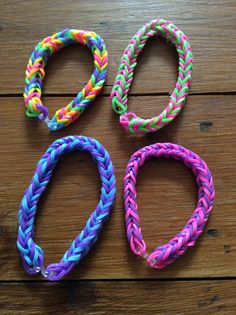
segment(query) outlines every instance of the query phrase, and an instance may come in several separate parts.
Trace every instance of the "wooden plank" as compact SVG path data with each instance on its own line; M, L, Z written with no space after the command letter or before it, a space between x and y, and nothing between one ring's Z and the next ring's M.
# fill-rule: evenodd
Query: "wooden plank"
M191 96L184 110L175 121L155 134L140 138L133 138L124 133L109 105L108 97L100 97L93 106L84 113L77 122L58 132L50 133L45 126L34 120L25 117L22 98L0 98L1 117L0 138L1 153L0 158L1 172L0 195L0 226L1 236L0 240L1 280L16 279L29 279L22 268L15 245L17 228L17 210L24 191L28 185L39 158L54 139L71 134L80 134L95 137L102 142L110 153L116 170L118 191L116 203L111 218L106 225L98 242L87 257L71 274L71 279L139 278L236 276L235 270L236 256L235 178L236 174L235 163L236 152L234 135L236 126L232 118L236 113L236 100L234 96ZM216 191L216 203L207 228L195 247L170 267L160 272L147 267L145 261L131 254L125 236L122 200L122 182L127 162L132 153L141 147L159 141L168 141L181 144L201 155L213 172ZM44 249L46 264L58 261L73 239L83 226L98 201L100 188L97 171L87 155L75 153L62 158L47 191L41 201L38 209L39 213L36 223L36 239ZM196 190L192 174L183 165L173 161L155 160L149 162L141 169L138 181L138 200L143 232L149 251L167 241L182 228L194 209L196 200ZM147 96L149 97L130 97L130 108L140 115L151 116L168 102L168 97ZM53 110L69 102L69 98L60 97L47 97L44 102Z
M19 315L27 313L32 315L43 314L81 314L79 315L88 314L100 315L109 314L138 314L143 315L160 314L196 314L207 315L211 314L218 315L222 314L233 315L236 313L236 281L195 281L191 282L187 281L180 282L168 281L119 282L115 281L101 282L92 281L88 282L75 282L47 283L0 283L0 306L2 315L15 314Z
M0 93L22 93L24 84L24 74L30 53L36 43L45 37L61 30L66 27L93 30L103 37L107 45L109 53L109 74L104 93L109 93L114 80L122 53L133 35L143 24L157 17L171 20L190 37L195 59L195 68L191 92L195 93L210 92L222 92L235 91L236 79L235 73L236 57L236 46L232 44L236 41L236 19L234 18L236 10L236 2L232 0L225 0L220 2L216 0L206 1L193 0L190 5L189 0L171 0L167 2L163 0L157 1L147 0L144 5L143 0L129 1L123 0L115 1L101 0L98 7L97 1L58 0L56 5L46 0L33 3L25 0L20 2L16 0L9 1L1 0L1 24L0 39L1 43L0 58L0 77L2 78L0 86ZM176 80L177 66L177 58L174 47L170 48L164 41L151 39L139 60L140 64L137 69L131 93L149 93L170 92L173 88ZM48 65L45 86L45 93L75 93L82 88L92 72L92 57L84 47L70 47L54 56Z

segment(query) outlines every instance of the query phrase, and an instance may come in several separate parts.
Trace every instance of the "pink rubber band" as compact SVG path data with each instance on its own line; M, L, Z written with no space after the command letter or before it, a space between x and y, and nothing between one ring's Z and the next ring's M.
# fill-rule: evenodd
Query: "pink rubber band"
M212 209L215 196L212 175L206 163L195 153L179 145L170 143L156 143L145 147L134 153L128 163L126 170L126 174L124 178L124 199L125 217L128 242L133 253L139 256L143 256L147 261L150 266L157 269L161 269L175 261L179 256L183 255L188 248L194 245L197 239L203 231L209 215ZM139 169L144 163L144 162L152 157L161 158L159 157L171 158L183 162L187 167L191 169L196 178L196 182L198 187L198 199L197 206L192 215L182 230L166 244L158 247L149 255L146 250L146 244L143 238L140 225L137 202L136 182Z

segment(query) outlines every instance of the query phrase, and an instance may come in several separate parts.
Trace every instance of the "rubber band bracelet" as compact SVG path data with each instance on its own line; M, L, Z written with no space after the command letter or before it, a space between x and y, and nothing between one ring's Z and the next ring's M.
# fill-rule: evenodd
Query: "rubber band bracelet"
M27 273L34 275L40 272L49 280L54 281L58 280L68 273L90 250L93 245L97 240L104 223L108 219L115 199L116 191L116 182L113 165L109 154L101 144L97 140L82 136L69 136L57 140L51 144L38 163L36 170L30 184L23 197L20 205L18 218L19 224L17 244L24 267ZM35 243L33 239L34 235L34 223L38 202L40 197L45 190L51 178L54 169L61 155L75 151L75 150L82 151L89 153L94 161L97 165L102 185L101 190L100 200L80 234L75 238L70 247L66 252L59 263L51 264L45 268L44 265L44 253L40 246Z
M124 52L121 61L110 97L111 103L114 111L120 115L120 123L124 128L125 130L135 134L154 132L171 122L179 113L185 102L189 92L189 87L192 76L193 58L190 44L186 35L173 24L162 19L157 19L151 21L143 26L134 36L131 40ZM134 70L137 64L137 58L149 38L156 35L159 35L175 45L179 57L178 78L175 88L170 97L169 105L163 110L161 114L150 119L142 119L132 112L127 112L128 108L128 94L133 80Z
M27 108L26 113L27 117L35 117L46 123L51 131L56 131L68 125L79 117L100 92L104 84L107 74L108 54L103 40L100 36L93 32L70 29L66 29L62 31L46 38L37 44L29 60L26 71L26 82L24 96L25 104ZM50 56L61 48L74 43L80 43L87 46L92 51L94 58L94 70L90 79L86 85L68 105L57 110L53 118L50 120L48 116L48 108L42 104L41 98L43 85L42 82L45 75L45 71L44 69Z
M205 162L195 153L179 145L170 143L156 143L145 147L134 153L128 163L124 180L124 202L127 236L130 247L133 253L139 256L143 256L147 261L150 266L157 269L161 269L175 261L179 256L183 255L188 248L194 245L197 239L202 232L213 206L215 196L212 176ZM148 254L146 250L146 244L143 238L141 230L137 204L136 182L139 169L144 163L144 162L152 157L161 158L171 158L183 162L187 167L191 169L196 178L196 182L198 187L198 199L197 206L192 215L182 230L166 244L161 246L156 247L152 253Z

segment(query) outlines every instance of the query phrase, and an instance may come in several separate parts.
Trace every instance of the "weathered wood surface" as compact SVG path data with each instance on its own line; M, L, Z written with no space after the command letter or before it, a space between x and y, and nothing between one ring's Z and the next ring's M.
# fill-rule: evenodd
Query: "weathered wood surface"
M146 0L127 1L123 0L116 1L105 0L99 1L95 0L85 1L60 0L55 2L46 0L38 1L15 1L2 0L0 14L0 40L1 44L0 57L0 75L1 79L0 94L13 93L22 93L24 84L24 74L29 57L35 45L45 37L66 28L87 29L95 31L104 38L109 52L109 75L103 93L109 93L114 80L122 53L133 35L144 23L156 18L164 18L172 21L188 35L193 49L195 66L191 93L214 92L228 92L235 91L236 81L235 71L236 67L236 21L235 17L236 5L235 0L226 0L222 1L214 0L207 1L203 0L179 0L161 1ZM170 92L173 88L176 80L177 66L177 57L174 47L170 47L164 40L154 39L150 40L139 59L139 65L136 70L132 93L157 93ZM45 93L75 93L80 90L88 79L92 71L92 56L85 47L77 46L67 48L51 58L47 70L45 84Z
M1 249L0 253L1 267L1 280L18 279L29 279L22 269L15 246L17 226L17 211L20 200L31 179L37 162L50 143L59 137L71 134L82 134L96 138L103 143L111 155L116 171L118 192L115 206L111 218L105 226L100 240L79 266L69 276L74 279L126 278L197 277L236 276L236 255L235 178L236 174L235 165L236 150L234 144L235 124L232 118L236 113L236 100L234 96L190 96L188 103L177 119L170 125L155 134L142 138L133 138L125 134L112 111L107 97L100 97L93 106L89 109L72 125L58 132L50 133L45 125L25 117L22 98L14 97L8 98L0 97L0 104L2 121L0 142L1 186L0 194L1 212ZM208 164L214 176L216 193L216 202L206 230L195 246L173 265L160 272L147 267L145 261L131 254L125 237L124 220L122 201L122 182L127 162L132 153L141 147L159 141L168 141L181 144L198 153ZM40 202L36 224L36 239L44 249L46 263L57 262L86 221L99 199L99 180L96 168L86 154L74 153L62 158L57 167L49 187ZM138 200L142 229L150 252L156 246L166 242L181 229L194 210L196 199L196 189L191 172L179 162L160 160L154 160L146 163L140 172L138 183ZM138 114L151 116L156 112L168 101L168 97L151 96L141 97L130 97L130 105ZM70 98L58 97L46 97L45 102L52 111L57 107L67 103Z
M36 315L69 314L67 315L78 314L82 315L89 314L95 315L116 314L151 315L156 314L164 315L169 314L173 315L177 314L226 315L235 315L236 311L236 301L235 297L236 287L236 281L185 281L181 282L171 281L119 282L100 282L92 281L90 282L64 282L55 284L45 283L25 283L24 286L18 283L0 284L0 306L2 315L14 314L18 315L25 314Z
M236 32L236 2L232 0L192 0L148 1L102 0L12 1L1 0L0 9L0 118L0 160L1 170L0 193L0 314L6 315L13 314L92 314L96 315L111 314L219 314L236 315L236 214L236 172L235 125L234 118L236 114ZM116 203L110 219L104 227L99 241L85 259L60 283L47 283L40 277L29 277L23 270L16 247L18 206L40 157L53 140L70 134L80 134L95 137L109 150L116 170L118 191ZM213 173L216 192L216 202L207 227L195 246L176 262L161 272L147 267L145 261L132 255L126 241L122 200L122 182L127 162L132 153L141 147L158 141L179 143L198 153L208 164ZM188 35L193 49L194 59L194 69L190 95L185 108L174 122L157 133L141 138L133 138L125 134L110 106L108 97L114 80L122 53L134 33L145 23L155 18L163 18L172 21ZM24 74L29 57L36 43L44 38L65 28L90 29L101 35L105 40L109 54L108 78L102 94L78 121L65 129L51 134L44 125L25 117L22 95L24 87ZM57 166L52 180L38 207L35 238L44 250L46 264L58 261L82 227L98 201L100 184L96 168L86 154L74 153L62 158ZM196 186L191 172L178 162L162 160L153 160L146 163L141 170L138 180L138 203L143 233L148 245L149 253L156 245L165 243L182 228L194 209L196 202ZM176 81L178 61L175 48L159 38L152 38L147 44L139 59L129 101L130 109L143 117L150 117L160 112L168 101L168 92L172 91ZM44 84L44 101L51 113L66 104L84 85L89 78L93 68L92 56L88 49L78 44L64 49L51 58L47 66Z

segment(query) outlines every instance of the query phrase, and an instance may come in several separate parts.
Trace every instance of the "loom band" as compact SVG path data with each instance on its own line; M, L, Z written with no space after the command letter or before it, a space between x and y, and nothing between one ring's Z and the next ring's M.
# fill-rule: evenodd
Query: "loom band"
M137 204L137 197L136 188L138 171L145 161L153 157L160 158L171 158L182 162L192 171L195 176L198 189L198 200L196 208L180 233L179 233L167 243L165 245L156 247L153 252L149 255L144 254L148 264L155 269L161 269L175 261L180 256L184 254L188 248L194 246L198 238L202 233L211 211L213 207L215 196L213 181L211 173L206 163L195 153L181 146L169 143L157 143L143 148L133 154L127 166L124 181L124 196L125 216L127 232L127 237L132 251L137 255L132 247L133 243L138 242L143 239L139 223L139 218ZM131 229L129 225L131 221L136 221L139 228Z
M25 103L28 107L30 106L34 106L31 110L32 112L32 109L36 111L37 110L36 106L37 104L41 104L42 106L41 99L41 94L37 89L36 87L34 91L32 94L32 96L25 97ZM32 100L33 98L33 102Z
M171 249L170 247L169 252L164 251L164 246L160 246L155 249L156 250L149 255L148 255L147 259L146 259L149 266L155 269L162 269L171 264L180 256L184 254L188 247L191 247L195 245L196 241L196 240L189 242L188 242L187 246L183 250L182 246L178 251L178 253L179 254L175 253L171 255ZM166 244L166 245L170 244L170 242ZM196 238L197 239L198 235Z
M46 118L48 118L48 111L47 107L46 107L42 104L36 104L36 107L39 112L39 117L38 115L39 120L44 121L45 121Z
M53 263L48 265L45 269L47 276L48 280L53 281L57 281L59 280L70 272L78 262L79 261L88 253L88 251L81 255L80 259L78 259L67 261L64 260L66 253L65 254L60 262L61 263Z
M36 269L36 267L41 267L43 264L43 254L41 248L37 251L41 254L36 254L36 250L34 253L34 257L31 259L29 256L29 250L26 251L20 244L21 243L17 242L17 246L21 253L20 254L20 255L22 259L25 270L30 274L33 275L37 274L38 272Z
M42 108L47 110L42 116L40 113L39 118L40 120L46 123L50 131L55 131L59 130L68 125L79 117L85 109L85 106L81 107L75 106L77 107L72 107L73 105L73 101L67 105L67 106L60 109L56 111L56 112L52 119L49 119L48 115L48 111L46 107L42 105ZM83 104L84 105L86 105L86 103L89 103L89 100ZM90 99L94 98L92 95Z
M54 141L46 151L38 163L29 187L26 191L22 199L18 217L19 223L17 246L20 252L25 270L30 274L40 273L49 280L59 280L62 276L66 274L88 253L98 238L104 224L108 218L115 200L116 190L116 182L113 165L109 154L101 144L97 140L81 136L70 136ZM39 199L45 190L51 178L54 169L61 155L74 151L81 151L89 153L93 160L96 164L98 169L101 182L100 199L95 210L94 210L80 234L75 239L68 250L64 255L61 261L57 264L52 264L45 268L43 262L44 257L41 247L35 243L33 239L34 219Z
M164 109L160 115L150 118L144 119L138 116L134 113L132 112L128 112L122 115L122 117L120 120L120 124L123 126L126 131L128 131L133 134L142 134L148 130L150 132L154 132L159 129L171 122L179 113L181 109L180 107L174 108L172 100L171 101L168 106ZM177 105L183 104L185 100L183 97L176 102ZM168 112L171 107L171 115L167 115L167 110ZM157 126L155 125L160 124Z
M65 115L64 112L65 108L62 108L56 112L52 119L50 119L47 117L44 121L47 125L50 131L57 131L63 128L68 125L79 117L82 113L84 109L83 108L75 110L73 108L70 110L65 112L67 113Z
M120 123L127 133L130 132L131 134L135 134L136 126L135 128L135 123L138 121L140 121L140 119L135 113L131 112L124 112L120 117ZM139 133L141 134L142 133L138 131L138 133Z
M123 121L120 123L124 128L127 131L134 135L134 134L138 136L143 135L148 131L149 132L155 132L155 131L160 129L164 126L171 122L179 113L181 109L180 107L174 108L173 104L172 100L168 106L164 109L160 115L150 118L145 119L141 118L135 114L133 112L132 115L128 115L128 122L123 123ZM179 104L184 102L183 98L182 97L180 100L175 103ZM167 114L167 113L171 107L171 114Z
M57 120L53 117L52 119L47 121L46 123L47 125L49 130L52 131L57 131L63 128L68 124L71 122L66 121L69 123L65 123L56 121Z
M33 245L34 249L34 257L30 258L29 253L29 249L27 249L27 250L22 247L19 241L17 241L17 246L20 251L20 256L21 256L24 268L30 275L35 275L39 273L41 268L43 265L44 264L43 251L40 246L36 245L32 239L31 244Z
M60 113L64 110L62 109L61 109L57 112L60 112L54 115L52 119L47 122L48 127L50 131L56 131L61 129L67 125L69 125L72 121L72 117L68 115L66 118L63 114ZM77 115L75 118L76 119L79 115L79 111Z
M57 281L59 280L71 271L76 264L85 256L86 256L89 251L89 249L88 248L84 248L75 258L69 257L69 261L67 257L68 256L73 252L71 248L64 254L64 255L59 265L58 263L54 263L49 265L45 268L46 276L50 281ZM97 235L94 235L93 241L93 245L98 239L99 234L102 227L98 228L96 228ZM103 214L105 215L98 217L101 219L97 221L99 222L106 221L108 218L108 214ZM73 249L77 249L80 245L74 245L74 240L72 244L73 248ZM90 218L86 224L86 226L89 225L89 224ZM83 230L78 237L79 238L82 234L83 236ZM112 206L112 201L107 205Z
M70 271L74 266L74 264L71 264L71 266L68 270L68 272L67 272L65 268L61 268L58 263L53 263L55 264L51 264L45 268L46 277L44 274L44 276L50 281L58 281L66 275L66 274L70 272Z
M172 92L174 107L171 101L170 103L160 115L154 117L149 120L141 119L138 121L133 121L126 130L127 130L134 134L153 132L163 127L172 121L175 116L179 113L184 104L189 92L189 87L192 75L192 69L193 65L191 48L187 36L173 24L167 21L157 19L151 21L143 26L133 37L125 50L121 59L121 63L118 69L118 71L112 90L110 100L114 111L118 114L123 114L122 102L124 95L128 94L134 77L134 67L138 56L144 47L149 37L156 35L159 35L172 44L174 44L177 51L179 60L178 77L174 91ZM157 118L165 113L168 113L160 120ZM178 102L181 97L182 101ZM134 123L134 127L133 129L132 123ZM174 110L172 112L172 105ZM118 110L120 106L121 111ZM127 103L126 105L126 111L127 109Z
M151 253L153 254L150 254L146 257L145 258L147 262L148 265L152 268L157 269L161 269L165 268L167 264L166 261L162 262L163 261L158 262L157 259L157 255L156 257L155 253ZM174 258L167 263L170 264L175 261L176 258Z
M137 256L146 257L146 244L144 240L143 239L139 240L138 240L132 236L130 238L128 237L129 239L130 247L133 253L137 255Z
M119 115L122 115L126 113L127 111L127 102L128 98L126 93L122 98L122 100L120 99L120 95L116 92L118 91L112 91L110 97L110 101L112 102L112 106L115 113ZM120 89L120 86L117 88Z
M134 135L139 136L144 136L143 131L145 131L147 127L145 126L149 125L149 130L156 131L156 128L152 128L151 125L155 123L159 120L160 120L162 116L160 115L156 117L149 119L143 119L137 116L135 113L131 112L129 112L122 114L120 117L120 123L127 133L129 132ZM169 118L168 121L169 122L174 118ZM159 130L162 127L158 127Z
M71 254L72 250L71 251L71 247L64 255L60 262L61 263L53 263L49 265L45 268L47 275L48 280L53 281L57 281L59 280L71 271L76 264L79 263L82 258L88 254L89 249L84 249L82 253L81 251L73 260L70 256L70 260L68 260L67 255ZM94 239L93 244L97 241L98 237L98 234Z
M137 117L136 114L135 114L131 112L127 112L123 113L120 117L120 123L126 131L127 133L129 130L130 117L132 119Z
M98 72L99 70L99 74L102 78L103 77L106 75L107 71L107 67L106 62L101 62L103 63L105 63L101 65L98 61L97 59L99 58L95 57L94 65L95 65L97 69L94 71ZM98 81L101 83L102 81L103 80ZM107 58L107 56L104 58L103 59Z
M50 131L55 131L59 130L68 125L79 117L89 104L91 100L95 98L102 88L102 85L101 87L97 87L93 90L94 94L87 95L87 100L83 102L83 106L78 108L79 104L76 105L76 107L73 107L73 102L75 101L71 101L67 106L57 110L54 116L51 120L47 117L46 122ZM85 96L86 87L89 86L90 80L89 82L83 90L78 94L77 98L81 99L84 94ZM99 81L104 83L105 80L101 80Z
M40 107L43 106L40 102L41 102L37 95L32 98L33 97L29 97L27 101L25 101L26 109L26 113L27 117L36 117L36 118L40 115L41 111ZM43 107L42 108L43 110Z
M34 75L38 74L36 75L39 76L40 79L43 80L45 76L45 71L43 67L43 66L36 64L37 65L35 65L31 67L30 68L30 74L32 75L36 74ZM29 79L29 77L26 73L27 79Z
M26 84L24 96L26 100L27 114L28 117L38 117L41 112L38 113L38 109L33 107L28 106L28 95L34 93L35 88L39 92L38 97L42 97L41 96L42 82L45 73L44 69L50 56L60 49L74 43L80 43L87 46L90 49L94 56L94 70L89 82L86 86L86 91L83 95L84 100L89 100L85 102L84 109L93 101L95 97L101 90L105 81L107 73L107 58L108 54L103 40L100 36L93 32L88 32L68 29L45 38L42 42L37 44L30 58L26 73ZM64 125L60 123L57 126L54 122L48 125L52 131L61 129L76 119L68 119L68 122ZM75 97L73 102L76 102L77 97ZM34 98L34 95L30 95L30 97ZM73 116L73 118L78 116Z

